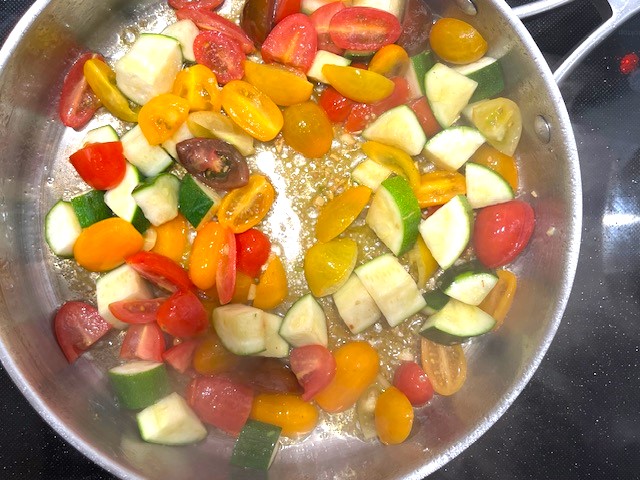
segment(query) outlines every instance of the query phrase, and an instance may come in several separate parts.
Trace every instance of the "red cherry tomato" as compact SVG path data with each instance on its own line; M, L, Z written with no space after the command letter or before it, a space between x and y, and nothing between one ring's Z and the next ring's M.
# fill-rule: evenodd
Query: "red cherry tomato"
M168 0L168 4L174 9L178 10L179 9L188 7L190 8L205 9L212 10L216 8L222 4L224 0Z
M478 259L486 266L490 268L496 268L511 262L527 245L535 227L535 216L532 207L519 199L508 202L483 208L479 210L475 221L473 237L473 242Z
M332 123L339 123L344 121L348 116L355 102L345 97L332 87L328 86L321 94L319 100L319 104L324 110Z
M310 19L315 28L318 35L318 49L332 52L340 55L345 51L337 46L331 39L329 31L330 22L336 13L346 8L344 4L340 1L335 1L321 6L310 15Z
M262 57L266 63L276 62L299 69L306 73L313 62L317 51L317 34L313 25L307 16L301 13L297 13L287 17L275 26L264 41L261 49Z
M394 43L400 36L402 28L397 18L391 13L371 7L347 7L334 15L330 22L329 33L332 41L339 47L347 50L368 51L378 50L385 45Z
M204 333L208 325L208 320L207 313L203 305L195 294L189 291L178 291L166 300L159 308L157 314L157 322L162 330L178 338L191 337Z
M279 359L273 358L251 357L239 357L238 363L233 366L233 371L229 373L230 377L242 383L252 387L256 393L287 393L300 394L302 390L294 374L288 366Z
M55 316L54 323L54 329L57 341L68 361L72 363L86 350L98 340L112 328L110 324L99 314L96 308L86 303L78 301L70 301L62 305Z
M216 287L219 300L222 305L228 304L232 300L235 289L237 268L236 253L237 248L235 236L231 229L226 228L226 245L222 248L216 275Z
M425 97L422 96L412 101L407 105L414 111L419 121L419 122L428 138L432 137L437 133L442 130L442 128L437 121Z
M308 345L295 348L290 352L290 365L304 391L301 399L308 401L327 386L333 379L336 373L336 362L332 353L325 347L321 345Z
M429 46L429 34L433 23L431 10L425 0L408 0L406 5L402 23L402 32L396 43L405 49L410 57L425 51Z
M165 302L167 298L157 298L145 300L125 300L119 301L109 304L109 310L118 320L130 324L141 324L155 322L156 318L157 312L161 304Z
M187 291L194 288L186 270L177 263L169 258L154 252L141 251L126 258L126 263L142 276L156 285L171 292L182 291Z
M396 369L393 380L393 385L401 391L408 399L413 406L420 406L426 404L433 397L434 391L430 381L423 369L415 362L410 361L404 362Z
M104 60L102 56L91 52L82 55L74 63L65 77L62 88L59 104L59 115L62 122L65 126L78 130L84 127L93 116L101 104L97 96L93 93L86 80L83 73L85 61L94 58Z
M271 243L266 235L257 229L251 229L236 235L236 253L237 269L253 278L259 277L262 268L268 259L271 249Z
M224 376L216 375L217 376L195 378L188 386L186 392L186 398L188 403L203 422L214 426L232 435L237 436L249 417L253 400L253 393L251 388Z
M391 80L395 83L395 87L391 95L381 101L371 104L357 103L353 106L348 115L345 124L345 129L349 132L355 133L360 132L370 123L383 113L390 109L403 104L407 101L409 94L409 87L406 79L401 77L396 77Z
M274 24L278 23L288 16L294 14L299 13L301 5L301 0L275 0L274 19Z
M149 323L145 324L131 325L127 331L122 344L119 357L123 359L137 359L158 362L162 362L162 355L166 348L164 336L159 326L155 323Z
M90 144L72 154L69 159L71 163L84 181L96 190L106 190L116 186L123 180L126 169L126 162L123 152L122 142L118 142L98 143Z
M242 50L240 46L234 39L219 31L207 30L198 34L195 39L193 45L195 58L197 62L206 66L214 72L219 83L224 85L232 80L238 80L242 78L244 74L244 69L243 64L246 59L246 55Z
M225 35L235 42L245 54L251 53L256 50L252 41L247 35L239 26L214 12L208 10L193 8L184 8L176 11L176 15L179 20L188 19L193 21L200 29L204 30L215 31Z
M195 350L200 343L200 340L192 339L181 342L162 353L162 359L173 368L180 373L185 373L190 368Z

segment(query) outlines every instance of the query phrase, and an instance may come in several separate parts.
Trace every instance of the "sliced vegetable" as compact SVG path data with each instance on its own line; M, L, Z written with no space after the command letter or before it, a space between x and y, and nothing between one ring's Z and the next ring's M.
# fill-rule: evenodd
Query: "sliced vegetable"
M179 192L179 210L189 222L196 228L212 219L217 211L221 201L221 197L213 190L196 179L191 175L187 174L182 179Z
M115 187L121 182L125 175L126 165L122 143L118 142L114 142L90 144L77 151L70 156L69 160L83 180L92 187L98 190L106 190Z
M321 391L331 382L335 375L336 369L336 363L332 354L325 346L314 344L298 347L293 349L290 354L290 365L304 391L302 396L302 400L307 401L311 400L317 393Z
M365 330L377 322L383 316L373 298L368 292L362 282L356 274L352 274L344 285L337 291L333 295L333 299L339 314L346 325L353 334L358 334Z
M267 423L281 427L283 436L294 437L306 435L314 429L318 422L319 416L317 408L311 403L306 402L296 395L288 394L267 394L263 393L255 396L253 403L250 416L251 419Z
M466 190L467 199L472 208L476 209L513 200L514 196L513 191L507 181L495 171L487 167L471 162L467 162L465 168Z
M284 67L277 64L261 64L250 61L244 63L245 73L245 80L263 92L273 100L277 105L284 106L289 106L308 101L313 90L313 84L307 80L306 76L300 72L294 69Z
M430 4L421 0L407 0L403 14L398 16L402 21L402 32L400 37L396 43L404 48L410 56L418 54L426 49L429 44L429 36L433 21L433 16L430 8Z
M273 255L267 263L266 268L261 275L258 283L255 289L255 294L253 302L253 306L266 310L275 308L282 303L288 294L288 286L286 273L280 257Z
M100 58L93 58L86 61L83 68L84 76L89 85L104 107L112 114L121 120L128 122L137 122L137 112L131 108L127 99L116 85L117 74Z
M447 62L457 64L468 64L479 60L486 52L488 48L488 44L479 32L471 25L461 20L454 18L441 18L436 21L431 30L429 38L431 47L436 54L442 59Z
M104 202L109 209L119 217L126 221L130 222L139 232L143 233L149 228L150 223L136 203L132 195L133 190L137 187L142 178L138 169L127 162L124 179L116 186L104 193Z
M415 189L420 182L419 172L414 160L404 150L375 141L368 141L363 143L361 147L363 152L371 159L383 166L388 168L395 174L405 178L409 183L411 188Z
M442 128L436 119L425 96L422 96L411 101L408 105L414 112L427 137L430 138L442 130Z
M496 320L496 324L494 330L500 327L504 321L509 310L510 310L515 294L517 286L517 278L513 273L506 270L501 269L496 271L498 278L498 282L480 304L479 308L486 312Z
M181 263L188 243L188 232L186 219L180 213L177 217L155 228L157 236L155 244L151 251L169 258L177 263Z
M494 97L501 93L504 88L504 80L500 62L494 58L486 56L470 64L454 67L455 70L473 80L477 82L478 86L469 102L472 103Z
M212 375L230 371L237 365L239 357L237 357L224 347L217 335L211 333L202 340L195 349L193 357L193 367L195 371L202 375Z
M446 346L435 343L425 338L421 338L421 365L431 382L435 392L441 395L449 396L455 393L461 388L465 381L467 372L467 365L465 356L461 345Z
M180 20L166 27L161 33L164 35L174 38L179 41L182 52L185 60L189 62L194 62L196 61L193 47L194 41L199 32L197 25L192 21L188 19ZM215 0L211 3L217 2L220 3L219 0Z
M444 204L457 195L466 194L466 186L465 177L458 172L438 171L431 171L420 176L420 183L416 191L416 196L421 209Z
M144 215L152 225L158 226L175 218L178 214L178 198L180 185L180 181L175 175L168 173L164 173L149 179L134 189L132 196L142 211Z
M519 142L522 130L522 120L520 110L517 104L509 99L501 97L493 99L486 100L470 105L465 111L465 115L471 120L476 127L486 138L489 143L498 150L506 155L513 156Z
M417 284L419 289L424 289L428 281L438 268L438 264L429 250L421 236L418 236L416 243L412 249L408 252L407 257L410 264L415 266L417 271Z
M317 51L317 33L309 18L305 14L295 13L285 18L274 27L268 35L262 45L261 50L262 57L266 63L276 62L296 68L306 73L311 66Z
M285 317L279 333L288 343L294 347L301 347L307 345L318 344L326 347L328 343L328 339L326 317L322 308L314 298L309 294L302 297L295 302L288 311Z
M239 80L243 77L244 71L243 64L246 59L246 55L241 46L233 38L218 30L206 30L198 34L194 41L194 53L197 63L208 67L216 76L219 83L224 85L234 80Z
M350 66L345 66L329 64L325 64L322 68L322 73L330 85L343 95L348 98L357 102L368 103L374 103L382 100L389 96L393 92L394 84L391 80L377 73Z
M45 218L45 237L46 241L53 253L61 257L72 257L75 243L82 232L82 228L71 203L60 200L50 209Z
M133 165L146 177L152 177L158 175L173 164L173 159L162 147L150 145L138 125L127 132L121 139L125 158Z
M335 53L324 50L319 50L316 54L313 62L307 73L308 77L318 82L327 84L330 83L326 76L323 73L323 69L325 65L348 66L352 61ZM334 2L333 5L340 5L344 6L343 2Z
M141 324L155 322L157 317L158 310L161 304L165 302L166 298L160 298L137 300L122 300L114 302L108 305L109 310L113 316L122 322L129 324Z
M223 249L220 252L220 257L218 267L216 274L216 288L219 301L221 305L225 305L231 302L234 293L236 280L236 242L234 233L227 228Z
M188 127L195 137L212 138L216 138L224 141L234 146L242 155L247 156L255 153L254 144L254 139L232 120L220 112L204 111L202 112L193 112L189 117L187 121Z
M259 354L260 356L273 358L283 358L288 356L289 352L289 344L280 336L279 332L283 322L283 318L277 315L265 312L263 312L263 318L265 329L265 350Z
M343 122L347 117L354 103L354 102L338 92L335 88L329 86L323 90L318 101L319 105L324 109L332 123L337 123Z
M394 372L393 385L405 395L412 405L418 407L423 405L430 401L433 396L434 390L428 377L422 368L415 361L403 361L400 365Z
M251 355L259 353L266 349L265 342L265 327L262 310L245 305L235 304L219 307L213 310L212 319L214 328L223 345L231 352L238 355Z
M333 294L347 281L355 266L358 254L358 245L354 240L347 238L340 238L324 243L317 243L307 250L304 259L304 274L310 289L314 296L319 297Z
M389 110L381 115L363 131L363 137L369 140L373 140L402 150L410 155L418 155L422 150L425 145L426 137L422 128L414 112L407 105L400 105Z
M442 309L433 314L421 328L419 333L423 336L437 343L448 345L458 344L464 342L470 338L484 334L494 328L496 321L488 314L477 307L478 306L469 305L452 298Z
M488 167L500 174L510 185L514 193L518 190L518 172L515 158L504 154L488 144L483 144L472 156L470 160L475 163Z
M271 249L271 243L266 235L257 229L251 229L236 235L236 251L237 269L253 278L257 278L260 275L262 268L268 260Z
M187 100L179 96L172 93L164 93L150 99L141 109L138 116L138 123L145 137L150 145L158 145L172 138L181 126L187 119L190 106Z
M400 36L402 28L395 15L375 8L354 6L346 8L338 12L332 17L329 28L329 33L332 41L340 48L358 51L371 51L378 50L386 45L394 43Z
M394 44L389 44L384 46L375 53L369 64L369 70L380 74L390 78L404 75L410 64L410 59L406 51L401 46Z
M67 73L63 82L58 108L59 115L62 122L65 126L80 130L89 122L102 103L91 89L83 73L84 65L87 60L94 58L103 58L99 55L91 52L86 52L79 57L73 64Z
M164 363L145 360L136 360L110 369L108 373L111 385L117 396L119 402L124 408L135 410L145 408L155 403L167 393L169 389L169 384L167 372Z
M350 111L345 122L345 129L349 132L360 132L382 114L394 108L407 102L409 94L408 82L403 77L396 77L392 79L394 86L393 92L387 97L382 100L371 104L359 103L355 104Z
M176 15L179 20L188 19L192 20L200 29L210 31L216 31L230 38L233 44L239 44L244 54L254 53L255 47L251 40L243 30L238 25L216 13L210 10L191 8L182 8L176 11Z
M116 328L122 329L128 325L117 319L110 311L110 305L116 302L123 301L148 300L153 298L152 293L144 279L132 268L128 265L123 265L102 276L96 282L96 291L97 307L100 314L107 322Z
M207 223L199 229L193 243L189 260L189 276L194 285L202 290L208 290L215 286L216 282L216 274L218 270L221 256L227 240L227 229L222 225L217 222L212 221Z
M365 186L356 186L348 189L332 199L322 207L318 216L316 224L316 236L320 242L328 242L336 237L346 230L360 214L369 201L371 194L371 189Z
M119 136L114 128L110 125L103 125L105 126L98 127L91 130L86 134L82 142L83 146L93 143L103 143L116 142L120 140Z
M283 117L284 121L282 131L285 142L295 150L307 157L314 158L320 157L328 153L331 148L333 137L333 129L330 121L326 113L317 103L310 101L290 106L285 109Z
M228 227L235 233L241 233L255 226L262 221L269 211L275 199L275 190L267 178L262 175L255 174L250 176L249 181L247 185L229 192L222 200L219 210L218 219L221 224Z
M466 107L478 84L474 81L449 67L441 63L438 63L427 72L425 79L425 90L427 99L435 117L443 128L451 126L457 119L464 108Z
M369 188L374 191L378 189L381 183L388 178L394 173L391 169L371 159L367 158L356 166L351 174L353 180Z
M162 355L166 349L165 339L161 329L156 323L141 324L131 325L127 330L121 347L119 356L123 359L135 359L146 360L156 362L162 362Z
M182 338L186 338L200 335L206 331L208 324L207 312L198 298L192 291L178 291L166 300L159 308L157 314L157 320L158 324L163 331L175 337Z
M241 467L259 470L268 470L277 454L280 435L282 429L278 426L250 419L246 423L241 431L234 447L230 462L234 465Z
M207 435L207 430L184 399L176 393L172 393L137 414L137 421L142 439L147 442L165 445L184 445L202 441Z
M57 312L54 321L54 328L56 339L69 363L73 363L80 355L101 338L111 329L111 325L102 317L96 308L86 303L77 301L70 301L63 304Z
M438 281L440 289L447 295L469 305L479 305L497 283L498 279L497 275L492 271L475 262L471 262L453 267L445 271Z
M426 143L424 151L426 157L435 164L438 168L452 172L458 170L485 141L485 137L477 130L473 128L464 126L458 126L445 129L433 137Z

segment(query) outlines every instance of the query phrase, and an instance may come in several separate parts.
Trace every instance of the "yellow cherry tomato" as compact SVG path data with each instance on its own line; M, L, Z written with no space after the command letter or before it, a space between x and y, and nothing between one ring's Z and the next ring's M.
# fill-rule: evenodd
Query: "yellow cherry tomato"
M350 66L341 66L328 64L322 67L322 72L331 86L344 96L357 102L368 103L375 103L388 97L393 91L395 86L394 82L378 73Z
M261 275L258 283L255 289L255 296L253 302L253 306L264 310L269 310L275 308L282 303L288 294L288 286L286 272L280 258L274 255L268 261L266 268Z
M241 80L233 80L222 87L222 107L231 118L235 122L248 133L255 138L262 141L269 141L276 137L283 125L283 116L277 105L264 93L249 83Z
M358 254L358 246L354 240L346 238L332 240L326 243L319 243L313 246L306 252L304 260L304 272L309 288L314 296L319 297L334 294L347 281L355 266Z
M151 145L158 145L172 138L188 117L189 111L189 102L183 98L173 94L168 93L159 95L153 98L142 107L138 116L138 122L144 136Z
M248 184L243 187L232 190L223 197L218 212L218 219L221 224L227 226L235 233L241 233L253 227L262 221L270 209L275 199L275 190L267 178L262 175L252 175L249 179Z
M244 63L245 75L244 79L271 98L277 105L284 106L289 106L308 101L313 91L313 84L307 80L307 76L297 70L276 64L260 64L248 61Z
M443 60L455 64L466 64L474 62L480 59L486 52L488 48L488 44L479 32L471 25L461 20L453 18L440 18L433 26L429 35L430 44L434 53Z
M518 189L518 172L516 162L513 156L506 155L488 144L483 144L472 156L470 161L486 166L500 174L510 185L514 192Z
M250 417L255 420L278 426L282 428L281 434L285 436L292 437L300 436L308 434L317 426L319 415L317 408L311 403L303 401L299 396L291 394L268 394L264 393L256 395L253 402Z
M189 275L194 285L202 290L208 290L215 286L216 282L216 274L222 255L222 251L226 244L227 235L227 231L226 227L217 222L211 222L207 223L199 229L193 243L189 259Z
M498 282L478 307L492 316L496 320L495 331L502 325L507 314L511 307L517 286L517 277L511 272L501 269L496 272L498 276Z
M360 214L369 201L372 192L371 189L365 186L355 186L346 190L341 194L335 197L322 207L318 216L316 227L316 237L322 242L328 242L342 233Z
M501 97L493 99L485 100L475 103L472 107L470 116L471 120L476 127L485 137L488 143L504 154L510 156L514 154L520 139L522 130L522 122L520 109L516 103L506 98Z
M325 111L315 102L308 101L287 107L284 112L283 137L286 143L295 150L304 155L311 158L315 158L320 157L329 152L333 138L333 127Z
M457 172L439 171L433 171L421 175L419 184L415 191L419 204L422 209L447 203L450 200L457 195L462 194L466 194L466 184L465 177L461 174Z
M363 151L369 158L382 165L388 168L398 175L402 176L407 179L414 190L420 185L420 174L411 156L402 150L398 148L373 141L366 141L361 147Z
M207 110L218 111L221 107L221 95L216 76L208 67L200 64L196 64L192 66L184 69L178 73L173 85L172 93L188 100L190 111L202 111Z
M466 359L461 345L446 346L432 342L425 338L421 338L421 364L431 383L435 392L441 395L451 395L458 391L462 386L466 378L467 368Z
M151 251L165 256L180 264L187 248L188 242L188 226L187 221L182 214L178 214L175 218L155 228L157 235L156 242Z
M192 364L195 371L203 375L211 375L229 371L236 365L238 358L226 349L222 344L216 334L210 334L201 341L194 352Z
M407 71L411 61L408 54L404 48L396 44L389 44L384 46L374 54L369 64L368 70L378 73L388 78L399 76L403 76Z
M324 410L331 413L336 413L344 411L353 406L368 387L375 381L379 371L379 357L377 352L369 343L361 341L355 341L343 345L334 352L337 367L335 375L331 383L316 395L313 400Z
M428 281L439 268L438 264L421 236L418 236L416 243L407 254L408 259L411 264L415 265L418 277L417 284L420 289L424 289Z
M121 120L134 123L138 121L138 113L131 108L127 99L117 87L115 72L103 61L99 59L90 59L85 62L83 69L84 76L92 90L100 100L108 111Z
M413 407L405 394L401 392L398 388L391 386L381 393L377 400L375 411L375 421L376 431L381 442L387 445L398 444L403 442L410 434L414 418L414 414Z
M232 298L231 303L247 303L250 291L253 285L253 279L248 275L242 272L237 271L236 275L236 279L233 297Z

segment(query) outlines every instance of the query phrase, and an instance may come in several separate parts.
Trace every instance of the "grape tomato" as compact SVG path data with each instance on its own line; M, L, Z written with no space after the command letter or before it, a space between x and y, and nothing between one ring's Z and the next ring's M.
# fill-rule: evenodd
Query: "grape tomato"
M394 43L399 37L402 31L402 27L395 15L379 9L368 7L347 7L337 12L331 19L329 29L330 39L340 48L358 51L372 51L377 50L386 45Z
M261 50L262 57L266 63L276 62L299 69L306 73L313 63L317 50L317 33L309 17L301 13L296 13L285 18L273 28L262 45Z

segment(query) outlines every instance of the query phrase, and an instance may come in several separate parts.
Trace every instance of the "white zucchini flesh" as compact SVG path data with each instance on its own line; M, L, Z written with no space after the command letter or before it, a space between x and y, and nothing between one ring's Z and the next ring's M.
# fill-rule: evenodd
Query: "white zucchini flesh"
M85 145L96 143L104 143L115 142L119 141L119 137L116 131L112 126L108 125L103 125L105 126L98 127L89 131L85 136L82 143Z
M285 316L279 332L280 336L285 339L288 343L294 347L298 347L311 344L328 345L328 336L326 318L325 314L322 308L311 294L306 294L295 302L288 311Z
M77 239L83 230L80 224L73 208L70 202L66 202L61 200L56 203L49 211L45 219L45 239L54 254L67 258L73 257L73 248Z
M163 30L161 34L174 38L179 41L184 59L190 62L195 62L196 60L193 47L194 41L200 31L196 24L192 21L188 19L184 19L170 25Z
M175 218L179 212L178 206L179 198L180 181L174 174L162 174L146 183L137 187L132 194L135 201L151 224L155 226L159 226Z
M232 304L223 306L214 309L212 315L213 326L223 345L230 351L238 355L254 355L262 352L266 350L265 337L265 324L262 310L242 304Z
M279 331L282 325L283 318L277 315L266 312L263 312L263 318L265 329L265 350L259 354L260 356L278 358L283 358L288 356L289 352L289 343L280 336Z
M173 159L177 160L178 156L177 152L176 145L181 142L195 137L189 128L187 122L184 122L176 132L173 137L166 141L162 143L162 147Z
M123 180L115 187L105 192L104 197L105 204L119 217L129 222L133 220L137 210L139 208L132 195L133 190L137 187L141 180L140 174L137 168L127 162Z
M162 147L149 144L138 124L137 125L121 137L124 157L133 165L136 166L145 177L152 177L159 174L168 168L173 164L173 159Z
M361 333L381 319L382 315L373 298L366 289L362 282L356 274L352 274L345 284L333 295L333 299L339 314L349 330L354 334Z
M428 318L428 319L421 328L419 333L435 342L447 345L461 343L470 338L481 335L490 331L495 325L496 321L488 314L476 306L466 304L455 299L451 299L443 308Z
M450 127L458 118L463 110L469 102L478 85L475 81L470 79L464 75L441 63L436 63L427 73L425 77L425 90L427 99L435 117L439 124L444 128Z
M486 140L484 136L475 128L463 126L447 128L440 132L433 137L426 143L424 151L425 156L439 168L444 170L455 171L462 167L476 151Z
M496 204L508 202L514 198L514 193L508 182L498 173L488 167L471 162L467 162L465 169L466 193L468 201L472 208L477 209Z
M97 307L100 314L105 320L117 329L123 329L127 327L127 324L117 319L109 310L109 305L114 302L124 300L141 300L153 298L153 294L145 280L132 268L129 265L125 264L101 276L96 282L96 287Z
M459 275L443 289L443 292L450 297L470 305L478 306L495 286L498 281L497 275L489 272L470 272L466 274Z
M406 105L400 105L385 112L376 119L364 130L362 134L365 139L375 141L401 149L411 156L418 155L424 147L427 139L423 129L416 115L411 108Z
M165 445L182 445L194 443L203 440L207 435L207 429L182 397L174 392L148 407L137 414L137 421L142 439L147 442Z
M394 15L400 21L402 21L405 11L405 0L353 0L352 5L359 7L368 7L377 9L385 11Z
M366 158L354 168L351 175L353 179L360 184L368 187L375 191L378 189L382 182L391 176L392 170L369 158Z

